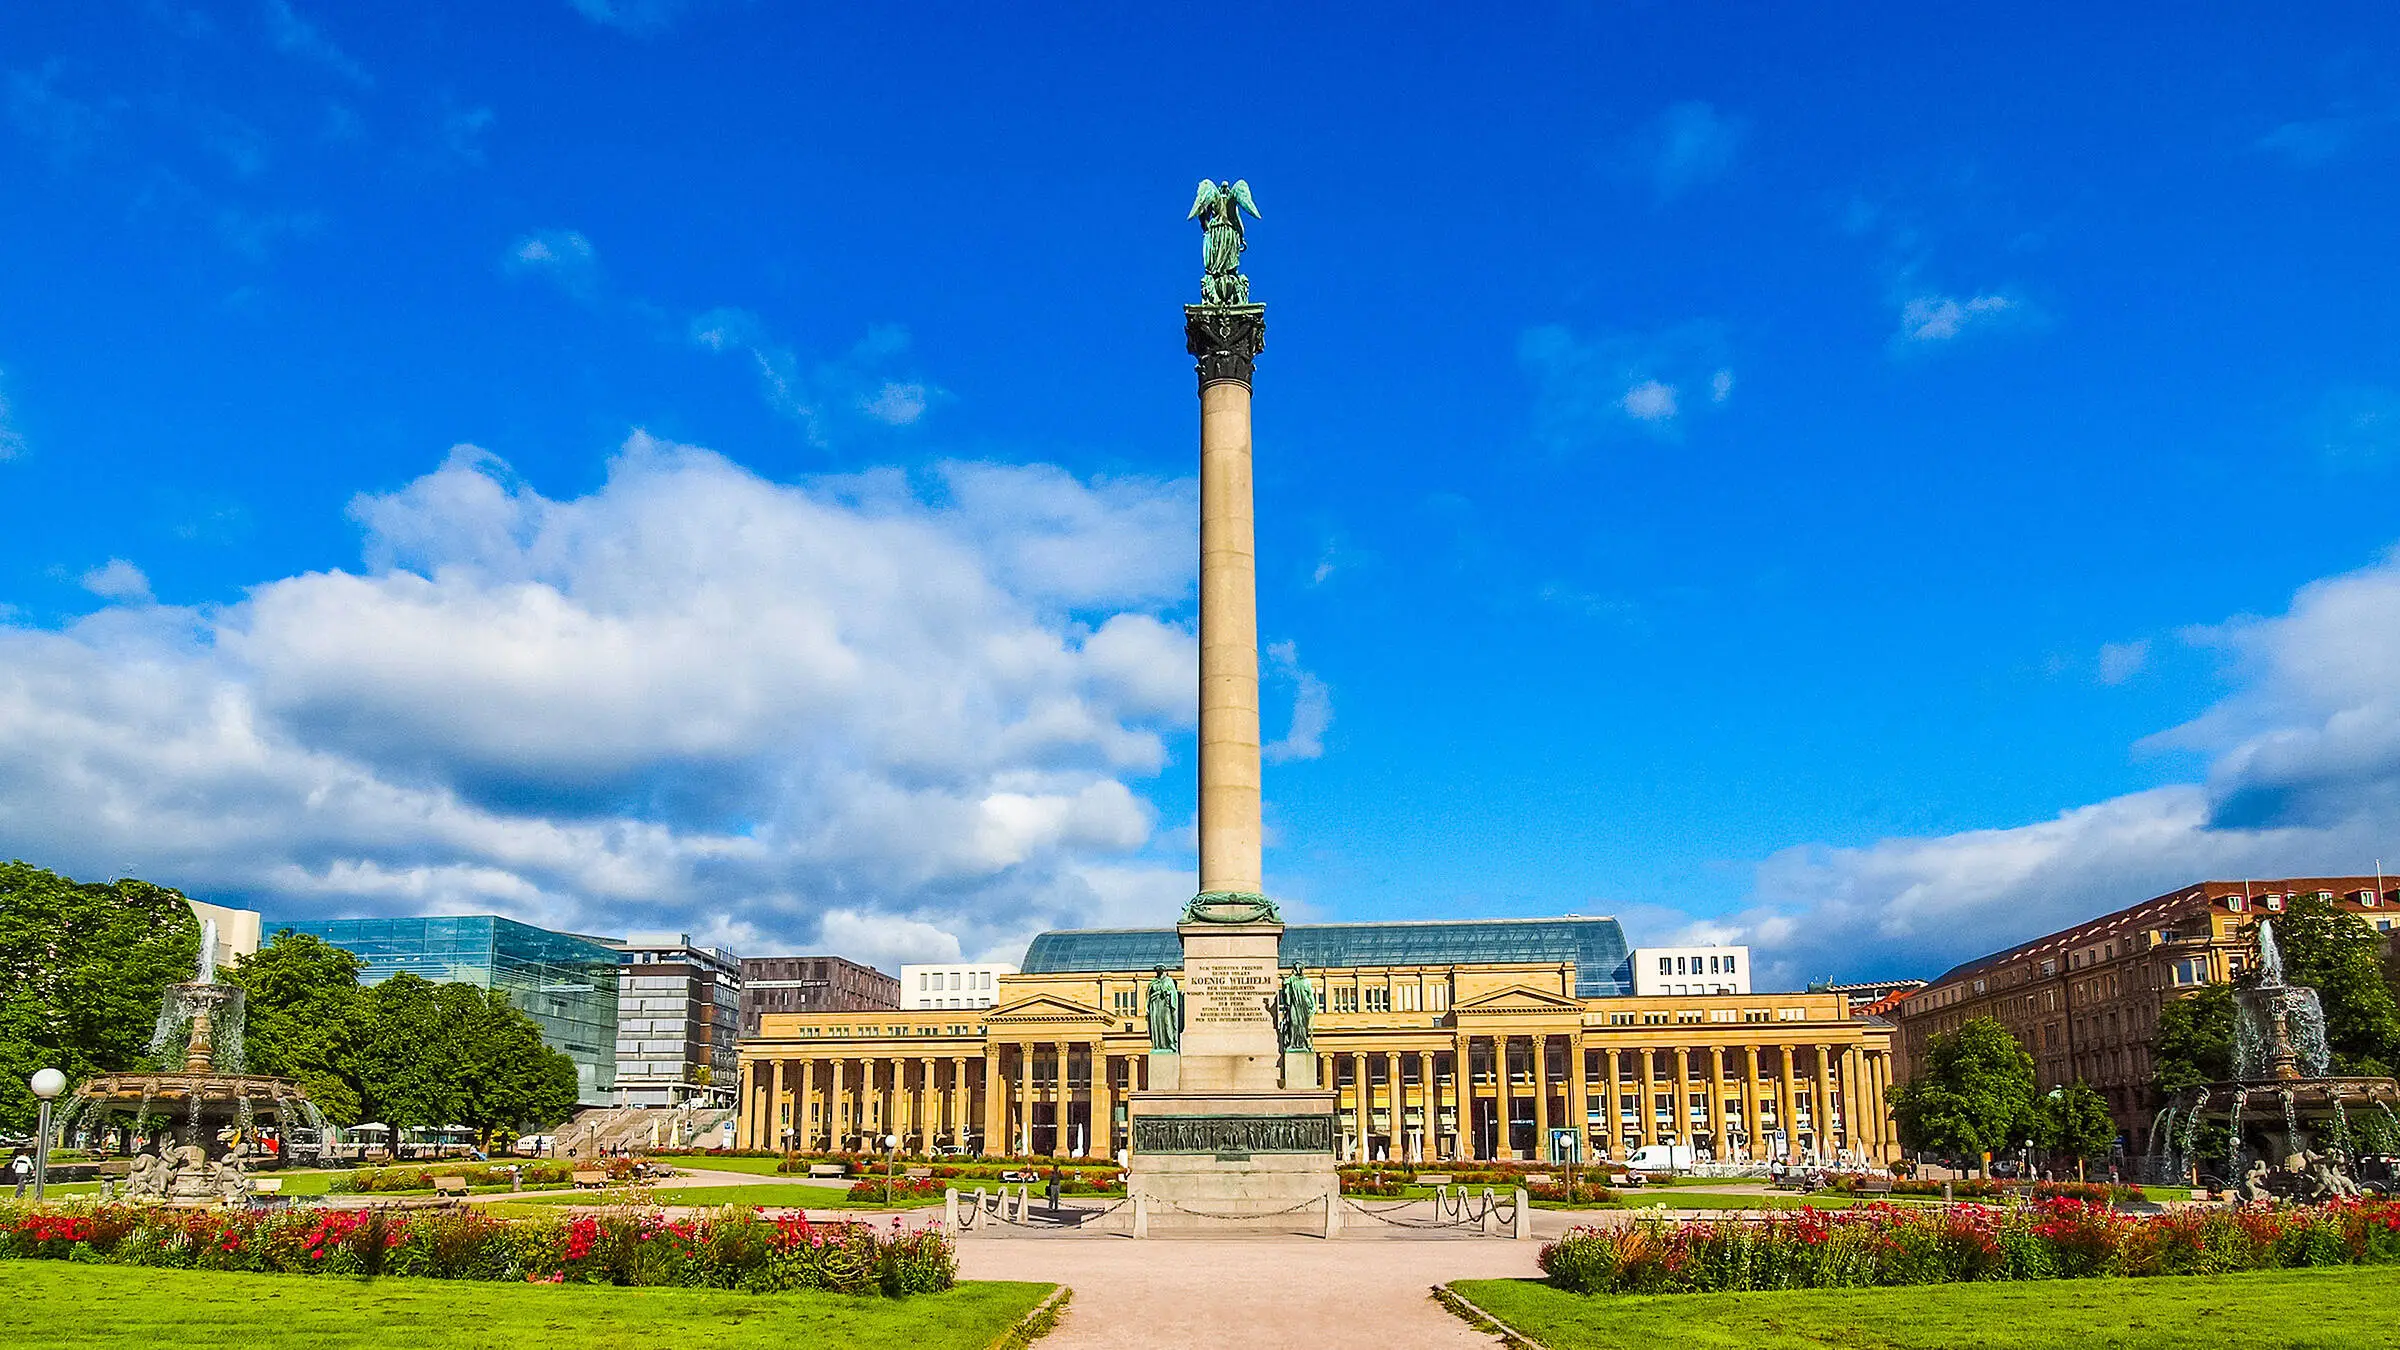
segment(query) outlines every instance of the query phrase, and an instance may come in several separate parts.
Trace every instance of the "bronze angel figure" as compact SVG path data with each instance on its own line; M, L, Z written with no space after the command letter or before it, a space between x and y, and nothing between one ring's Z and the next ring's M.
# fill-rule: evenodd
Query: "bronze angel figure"
M1239 258L1247 245L1240 213L1245 210L1254 218L1261 218L1246 180L1235 180L1229 184L1202 180L1188 218L1201 220L1204 226L1203 247L1204 276L1202 284L1203 304L1236 305L1249 303L1248 280L1239 270Z

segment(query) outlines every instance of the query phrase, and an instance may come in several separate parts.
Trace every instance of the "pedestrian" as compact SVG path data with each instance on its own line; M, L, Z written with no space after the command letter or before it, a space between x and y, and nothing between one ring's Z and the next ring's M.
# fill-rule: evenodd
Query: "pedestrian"
M1062 1186L1062 1171L1059 1165L1054 1163L1046 1190L1047 1206L1055 1213L1061 1208Z
M35 1165L31 1153L19 1149L9 1166L15 1185L14 1198L21 1201L33 1178Z

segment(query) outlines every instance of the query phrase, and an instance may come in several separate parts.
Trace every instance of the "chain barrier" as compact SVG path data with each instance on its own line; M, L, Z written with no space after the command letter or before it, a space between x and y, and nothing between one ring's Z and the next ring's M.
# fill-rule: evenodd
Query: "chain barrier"
M979 1188L971 1194L961 1194L958 1212L958 1229L961 1234L983 1227L988 1229L992 1222L1029 1229L1049 1231L1069 1227L1056 1221L1012 1218L1008 1212L1010 1201L1006 1190L992 1196ZM1100 1209L1082 1211L1086 1223L1108 1216L1131 1202L1129 1196Z
M1390 1226L1419 1230L1481 1228L1487 1215L1513 1225L1516 1220L1515 1207L1501 1208L1494 1194L1488 1187L1481 1197L1472 1196L1463 1186L1453 1195L1448 1187L1443 1187L1428 1201L1407 1201L1378 1209L1369 1207L1346 1197L1344 1202L1357 1212ZM1430 1221L1388 1217L1419 1204L1432 1204L1434 1216Z

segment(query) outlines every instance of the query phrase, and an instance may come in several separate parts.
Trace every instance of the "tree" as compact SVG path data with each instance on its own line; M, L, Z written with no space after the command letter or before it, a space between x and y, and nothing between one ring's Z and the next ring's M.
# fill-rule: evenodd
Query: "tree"
M1930 1038L1923 1072L1891 1090L1889 1096L1904 1148L1974 1158L1988 1152L2004 1152L2030 1136L2035 1120L2033 1063L2030 1055L1997 1020L1981 1016Z
M310 935L297 934L287 929L274 935L257 953L245 957L222 979L246 991L246 1059L251 1072L288 1078L297 1084L328 1120L344 1126L360 1122L359 1052L370 1030L371 1008L358 980L365 963L357 955Z
M71 1083L140 1066L168 985L196 978L200 930L182 894L132 878L106 883L81 883L17 860L0 866L0 1129L30 1130L37 1113L26 1079L44 1066L63 1070Z
M549 1125L561 1120L575 1108L579 1085L574 1061L543 1043L538 1025L499 993L462 985L442 986L445 1016L458 1069L460 1095L455 1122L474 1125L486 1136L522 1125Z
M2164 1097L2204 1084L2229 1080L2233 1072L2233 1045L2236 1010L2232 987L2213 984L2185 997L2168 999L2159 1011L2154 1031L2152 1057L2155 1090Z
M458 1074L448 1046L438 985L406 972L392 976L365 992L370 1017L359 1047L357 1079L363 1115L393 1127L396 1141L404 1129L452 1124L458 1112Z
M2385 963L2385 937L2330 900L2295 898L2283 914L2271 917L2288 983L2316 988L2326 1016L2328 1042L2335 1074L2387 1077L2400 1062L2400 1001Z
M2054 1157L2090 1160L2108 1156L2119 1132L2103 1095L2079 1078L2042 1096L2037 1103L2033 1141Z

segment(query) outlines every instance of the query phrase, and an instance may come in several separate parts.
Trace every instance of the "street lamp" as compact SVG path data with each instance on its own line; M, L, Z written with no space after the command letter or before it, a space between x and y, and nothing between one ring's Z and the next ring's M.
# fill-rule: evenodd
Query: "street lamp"
M896 1153L900 1142L896 1134L886 1134L882 1141L887 1153L887 1173L885 1193L885 1200L887 1208L891 1205L893 1174L896 1168Z
M64 1092L66 1085L65 1075L57 1069L46 1068L33 1073L28 1085L38 1101L38 1129L35 1146L34 1200L38 1203L44 1199L51 1116L51 1101Z

